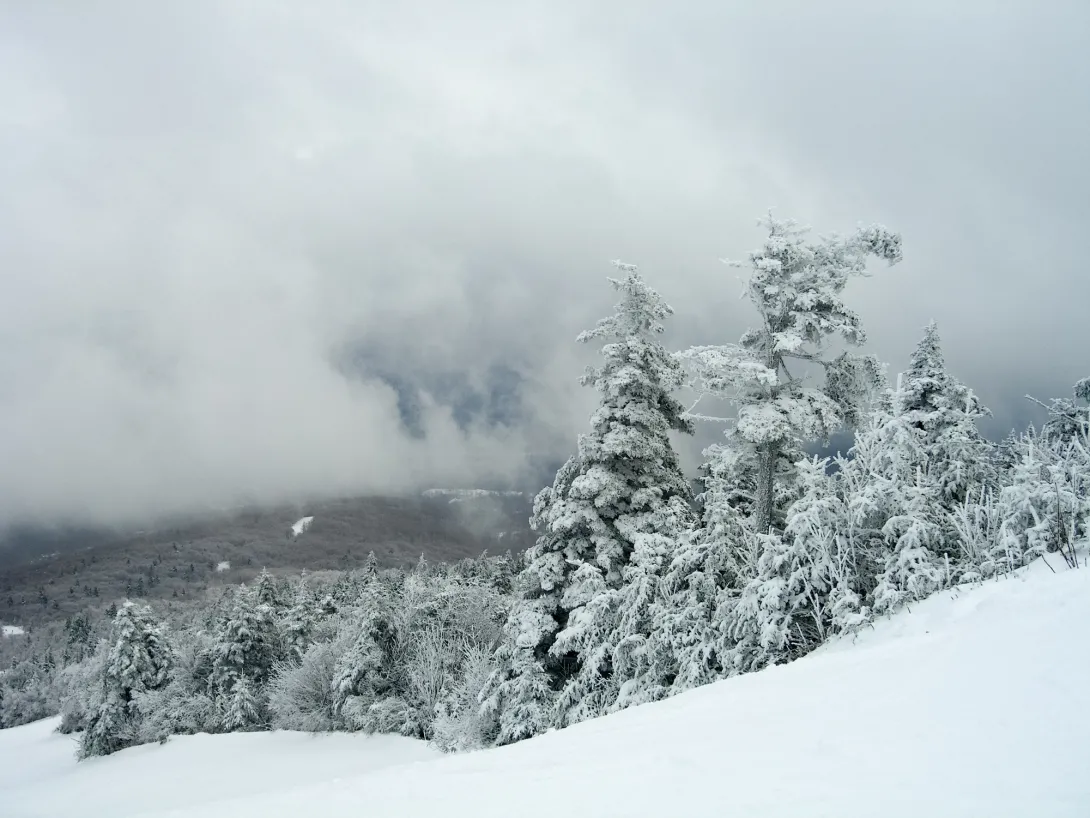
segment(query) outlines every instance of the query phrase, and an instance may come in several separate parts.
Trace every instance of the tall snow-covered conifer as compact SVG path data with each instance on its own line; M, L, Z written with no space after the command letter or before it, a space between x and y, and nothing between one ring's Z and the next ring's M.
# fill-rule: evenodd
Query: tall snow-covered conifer
M681 364L656 340L673 309L645 283L633 265L614 262L624 277L609 281L622 294L615 313L578 337L579 342L603 341L601 367L588 369L581 382L598 390L602 402L591 418L591 432L580 436L577 453L559 470L553 485L536 497L532 524L539 537L526 556L527 566L519 578L523 597L510 616L497 657L499 665L482 694L482 701L499 719L501 744L534 734L553 724L562 725L593 717L616 705L623 686L648 667L643 651L656 573L687 523L689 489L668 436L671 431L689 433L693 430L674 394L685 378ZM617 644L623 644L623 660L615 663Z
M904 425L915 439L919 460L908 464L911 472L918 467L925 468L932 484L938 492L938 502L945 508L964 500L974 488L991 484L994 477L990 445L977 430L976 421L991 414L975 394L947 371L936 324L931 321L911 357L908 371L904 373L893 397L894 421Z
M695 374L695 384L702 393L732 401L738 408L737 419L728 436L728 445L713 450L714 456L731 461L730 470L751 492L746 496L755 532L764 533L780 522L776 501L777 475L793 472L801 443L825 439L843 425L858 421L861 400L879 385L881 370L875 358L844 352L832 359L825 354L829 341L836 339L852 347L866 341L859 317L842 301L842 292L850 279L865 275L867 256L876 256L892 264L902 260L900 236L879 225L862 228L851 236L808 241L808 230L770 216L762 222L770 233L763 247L749 255L750 273L744 291L762 319L760 325L745 332L737 344L694 347L685 353ZM825 369L823 386L806 386L801 369L816 366Z
M897 385L876 408L870 424L857 435L855 450L858 456L844 464L845 485L855 486L860 496L849 498L849 507L855 510L854 527L878 530L881 535L874 558L880 564L873 594L874 610L882 612L924 597L951 581L965 562L966 549L976 550L975 544L962 542L965 527L958 518L966 514L967 504L982 502L982 493L994 490L996 472L990 444L978 432L975 421L989 413L976 396L946 370L937 328L932 321L911 356L909 369L900 376Z
M858 316L843 303L842 293L850 278L865 275L866 258L873 255L893 264L901 259L901 237L880 226L862 228L851 236L809 241L806 230L770 216L762 222L770 232L763 247L749 255L750 274L743 289L762 321L745 333L737 344L695 347L682 354L693 371L693 382L700 395L731 401L739 411L723 442L705 450L702 526L682 541L664 577L659 636L678 663L674 692L702 684L740 667L736 642L764 640L761 634L742 632L748 624L757 627L774 599L756 586L749 588L750 616L737 606L740 592L760 576L776 584L788 561L798 558L776 530L783 531L789 506L808 490L825 489L816 477L805 487L798 479L804 443L825 439L843 425L857 425L865 401L881 384L882 370L875 359L845 352L831 358L826 349L831 340L858 347L866 339ZM804 383L806 369L823 368L825 381L818 387ZM762 650L746 660L752 666L778 658L778 653Z

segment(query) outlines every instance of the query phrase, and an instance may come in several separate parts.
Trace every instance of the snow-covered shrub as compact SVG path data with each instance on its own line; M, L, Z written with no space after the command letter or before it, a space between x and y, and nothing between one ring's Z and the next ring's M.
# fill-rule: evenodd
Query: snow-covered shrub
M173 735L223 731L223 714L214 695L212 681L214 639L203 631L182 631L173 633L174 650L170 681L164 687L135 694L134 699L140 715L137 737L140 743L161 742Z
M352 728L368 733L392 733L407 736L420 737L423 730L418 718L418 710L399 696L390 696L368 703L364 697L357 696L349 699L342 710L346 720Z
M470 644L463 648L460 677L450 688L439 703L432 731L432 743L445 752L458 752L484 748L494 743L498 730L498 725L492 714L482 707L479 697L495 666L494 653L490 645Z
M12 727L32 722L51 715L57 712L58 703L53 694L50 669L33 660L24 660L0 675L0 727Z
M337 729L341 723L335 711L334 683L338 661L346 646L340 641L313 644L303 655L299 664L281 663L277 665L268 687L268 704L271 715L271 726L280 729L320 732Z
M85 729L90 715L99 703L98 698L99 690L98 683L102 676L107 655L105 646L101 645L99 649L79 662L64 668L58 674L55 682L60 702L61 723L58 727L58 733L67 734L79 732Z

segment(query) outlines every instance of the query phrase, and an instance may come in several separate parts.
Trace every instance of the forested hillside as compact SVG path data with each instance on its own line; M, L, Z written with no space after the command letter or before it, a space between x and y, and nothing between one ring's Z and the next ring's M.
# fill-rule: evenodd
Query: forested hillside
M373 550L381 567L412 565L422 555L432 561L452 561L489 552L523 551L531 541L529 500L520 494L479 493L468 496L433 490L426 496L399 498L371 497L326 501L275 509L252 509L130 531L17 531L20 547L0 548L0 623L34 627L87 611L100 611L126 597L170 601L203 594L208 588L250 580L263 568L279 573L359 569ZM314 518L298 536L291 527L307 515Z

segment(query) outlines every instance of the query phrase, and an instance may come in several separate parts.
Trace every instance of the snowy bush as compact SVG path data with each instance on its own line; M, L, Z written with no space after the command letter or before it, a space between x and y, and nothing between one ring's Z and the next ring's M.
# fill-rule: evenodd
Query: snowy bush
M458 752L484 748L494 743L498 730L498 725L492 713L482 706L479 698L495 666L492 646L469 644L462 649L460 678L450 688L438 704L432 731L432 744L447 752Z
M20 662L0 675L0 727L11 727L29 723L51 715L57 712L58 703L52 694L50 674L50 670L36 662L28 660Z
M334 730L341 724L335 711L334 682L338 660L346 648L342 641L316 643L303 654L300 664L282 663L277 665L268 687L268 704L271 715L271 726L280 729L320 732Z

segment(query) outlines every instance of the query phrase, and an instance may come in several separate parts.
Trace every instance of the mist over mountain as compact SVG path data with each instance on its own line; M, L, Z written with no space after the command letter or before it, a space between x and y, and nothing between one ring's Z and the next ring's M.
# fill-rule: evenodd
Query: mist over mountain
M769 207L824 229L850 232L859 218L883 222L904 235L904 264L853 288L850 300L871 333L866 349L900 372L924 324L939 321L950 366L994 412L982 426L994 438L1040 417L1022 395L1065 395L1085 369L1084 262L1077 236L1088 215L1090 113L1081 100L1090 81L1082 54L1090 9L1082 2L967 7L955 14L936 1L887 10L840 1L790 12L699 2L684 6L556 3L533 9L481 0L448 8L409 2L394 7L320 0L296 7L199 1L175 9L133 4L56 13L46 4L7 4L0 15L0 377L0 523L112 527L248 504L268 506L320 497L411 495L432 486L543 485L539 462L561 463L573 450L595 401L577 381L593 354L573 340L611 307L609 259L635 262L678 312L665 341L670 348L735 341L754 320L721 257L742 258L761 238L755 219ZM720 430L710 427L678 445L689 474Z

